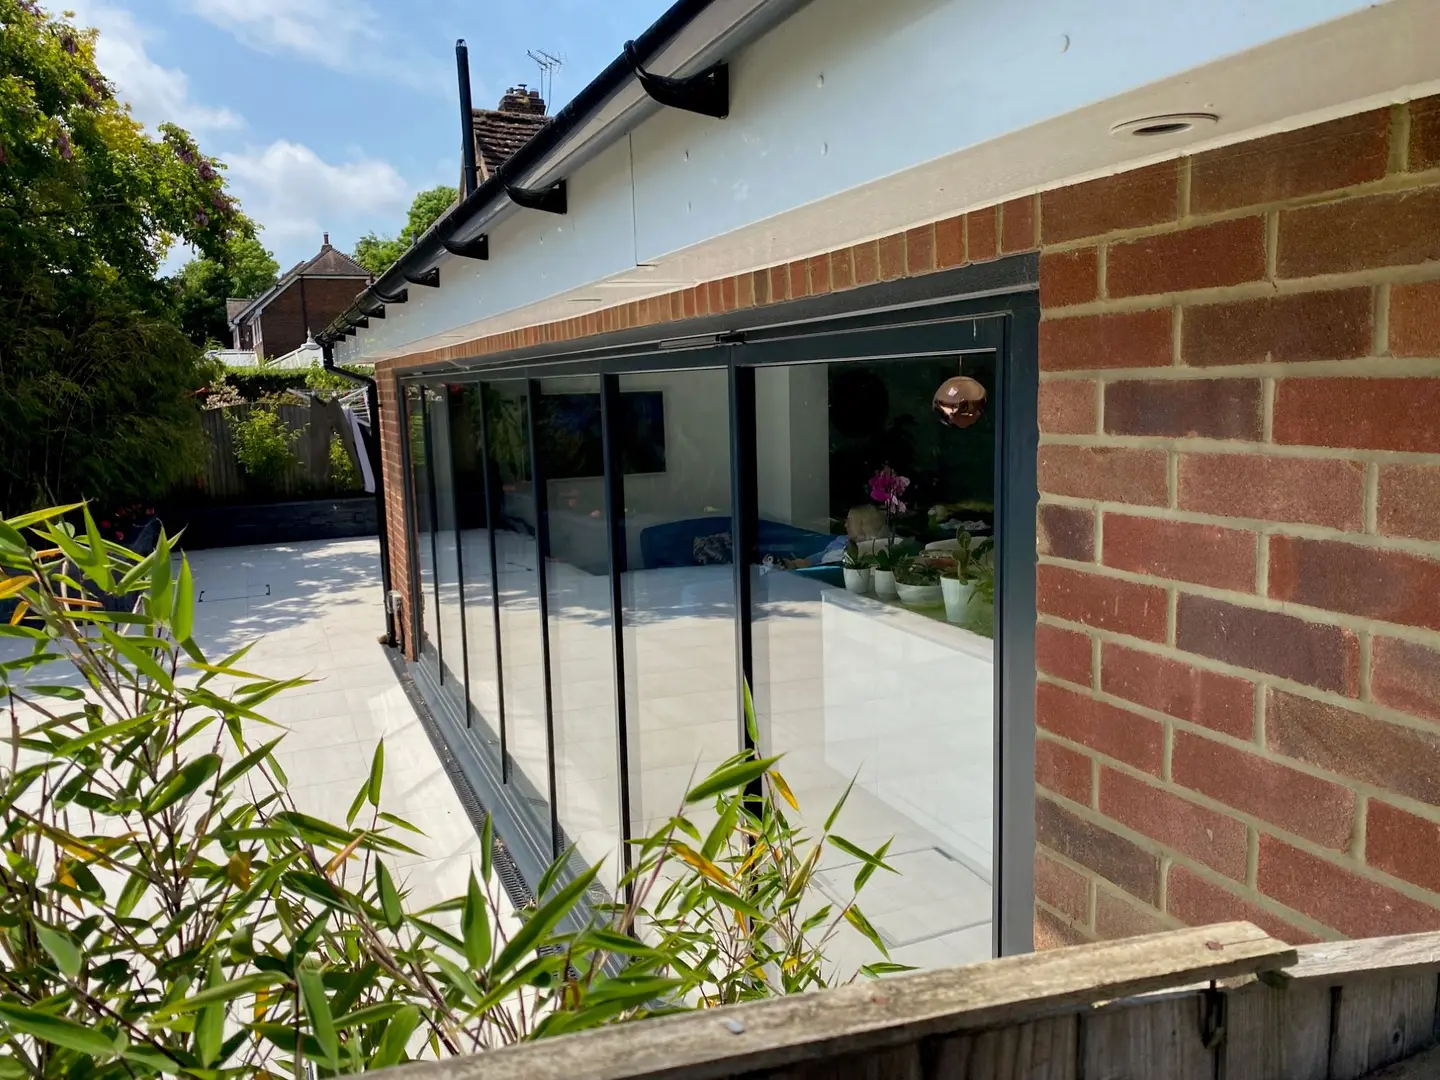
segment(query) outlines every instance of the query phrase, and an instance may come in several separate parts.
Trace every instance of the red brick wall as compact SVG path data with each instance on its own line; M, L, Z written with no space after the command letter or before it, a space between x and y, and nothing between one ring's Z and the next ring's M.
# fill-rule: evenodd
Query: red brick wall
M265 307L260 316L265 357L273 359L284 355L304 345L310 333L322 330L350 306L365 287L365 278L304 278L304 307L301 302L301 283L297 280Z
M409 565L411 536L406 497L408 478L405 472L403 450L404 429L401 416L401 402L393 362L381 361L375 369L380 416L381 440L381 465L385 495L387 532L389 539L391 589L401 595L401 608L395 621L397 637L409 659L417 659L411 628L413 593Z
M1042 195L1039 605L1037 939L1044 945L1236 916L1248 917L1292 940L1440 928L1440 265L1440 110L1434 100L1362 115Z
M991 207L823 255L564 320L414 355L381 366L396 588L407 590L393 368L466 357L786 301L1042 247L1037 737L1037 946L1244 916L1293 941L1440 927L1440 99L1429 99Z

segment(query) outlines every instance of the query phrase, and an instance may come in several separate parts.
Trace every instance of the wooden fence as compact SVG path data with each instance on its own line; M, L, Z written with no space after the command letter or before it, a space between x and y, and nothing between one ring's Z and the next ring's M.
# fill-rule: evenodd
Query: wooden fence
M1440 986L1440 933L1290 948L1247 923L1231 923L913 974L822 992L617 1026L433 1064L404 1066L394 1080L781 1080L1020 1080L1355 1080L1366 1077L1413 1080L1440 1076L1437 1042L1437 990Z
M339 433L359 477L360 469L354 436L344 409L337 401L317 401L310 404L285 404L275 407L282 422L290 430L302 432L293 448L297 461L275 484L262 493L245 475L235 457L231 424L248 416L254 408L271 408L247 404L203 411L202 422L210 443L210 453L206 468L198 486L207 497L221 501L254 494L268 494L282 499L334 492L335 486L330 475L329 448L332 433Z

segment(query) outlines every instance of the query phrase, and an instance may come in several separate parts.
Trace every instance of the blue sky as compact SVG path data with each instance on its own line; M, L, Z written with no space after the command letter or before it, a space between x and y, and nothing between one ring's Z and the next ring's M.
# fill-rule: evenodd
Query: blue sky
M475 105L493 108L508 85L538 85L538 69L525 50L542 49L566 60L555 78L551 112L569 99L669 5L669 0L529 0L515 5L489 0L414 0L400 4L375 0L52 0L48 7L75 12L75 22L99 28L99 63L139 120L151 127L168 120L192 130L204 150L226 162L231 186L283 268L313 254L327 229L334 245L348 249L363 232L395 233L415 192L438 183L456 184L460 164L453 47L456 37L469 41Z

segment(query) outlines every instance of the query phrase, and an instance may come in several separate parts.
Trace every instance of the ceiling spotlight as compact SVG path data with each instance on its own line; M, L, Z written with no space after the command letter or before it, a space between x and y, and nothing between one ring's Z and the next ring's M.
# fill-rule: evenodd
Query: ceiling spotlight
M1149 138L1188 133L1197 127L1216 124L1219 118L1217 114L1205 112L1189 112L1158 115L1140 118L1118 123L1112 127L1110 133L1116 136L1124 135Z

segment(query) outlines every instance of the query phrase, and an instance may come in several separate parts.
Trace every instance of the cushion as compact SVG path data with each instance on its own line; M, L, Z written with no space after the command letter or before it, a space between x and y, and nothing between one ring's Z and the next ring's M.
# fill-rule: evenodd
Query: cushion
M731 564L733 557L733 546L731 534L727 531L694 538L692 547L695 563L700 565L723 564Z

